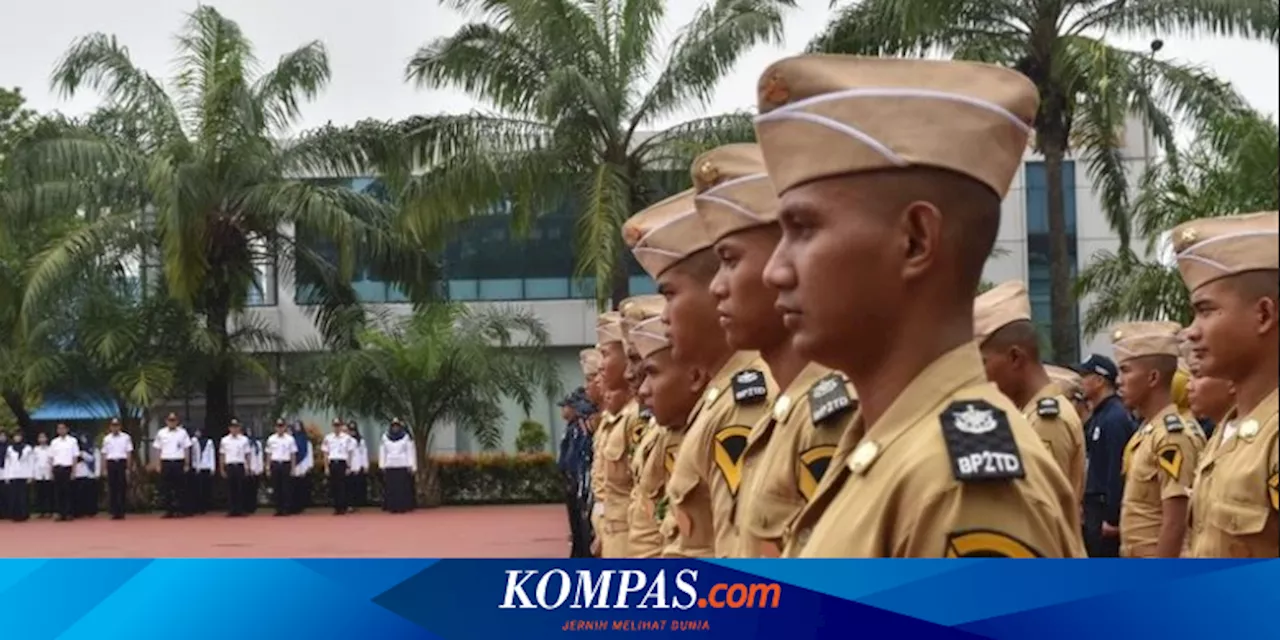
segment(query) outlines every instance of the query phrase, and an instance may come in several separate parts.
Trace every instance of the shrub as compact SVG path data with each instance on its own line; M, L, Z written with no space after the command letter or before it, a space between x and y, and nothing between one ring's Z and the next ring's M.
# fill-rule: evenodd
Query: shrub
M549 437L545 428L541 423L530 420L521 422L515 444L518 452L527 454L546 453Z

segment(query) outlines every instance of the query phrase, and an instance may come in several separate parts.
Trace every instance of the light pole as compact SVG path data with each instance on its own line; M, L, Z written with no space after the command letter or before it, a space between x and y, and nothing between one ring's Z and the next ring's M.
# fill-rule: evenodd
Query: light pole
M1165 44L1158 38L1151 41L1143 67L1143 88L1149 95L1152 91L1151 70L1155 54L1161 50ZM1151 161L1151 145L1150 122L1145 113L1143 119L1143 173L1149 170Z

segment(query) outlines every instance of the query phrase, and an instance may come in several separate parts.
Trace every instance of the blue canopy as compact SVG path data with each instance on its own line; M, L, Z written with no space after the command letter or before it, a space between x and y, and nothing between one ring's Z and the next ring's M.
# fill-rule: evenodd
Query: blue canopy
M69 396L63 395L47 395L41 405L30 412L31 419L35 421L78 421L105 420L119 416L118 408L114 401L106 397L98 395ZM139 413L131 417L138 417Z

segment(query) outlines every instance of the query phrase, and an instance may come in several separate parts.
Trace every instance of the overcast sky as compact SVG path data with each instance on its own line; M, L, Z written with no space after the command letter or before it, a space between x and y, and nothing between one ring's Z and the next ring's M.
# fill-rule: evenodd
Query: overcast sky
M330 54L333 79L327 91L304 111L303 127L349 123L365 118L394 119L410 115L469 110L474 104L459 92L417 90L403 81L404 65L416 48L436 37L452 33L464 20L463 16L439 6L436 0L217 0L213 3L222 13L238 22L256 46L259 59L270 60L314 38L324 41ZM81 95L69 101L49 91L49 75L56 61L75 37L94 32L114 34L129 48L135 61L156 76L168 77L174 55L173 38L186 14L198 4L193 0L0 0L0 86L21 86L33 108L79 114L90 110L98 103L94 95ZM1214 39L1191 39L1169 33L1160 56L1203 64L1233 83L1256 107L1273 114L1278 110L1280 77L1276 50L1267 44ZM743 59L736 72L725 79L707 113L753 107L756 78L768 63L786 53L799 51L829 18L828 0L802 0L787 21L787 45L779 48L759 48ZM670 3L664 30L669 37L685 24L700 3L683 0ZM1116 41L1122 45L1145 50L1148 39Z

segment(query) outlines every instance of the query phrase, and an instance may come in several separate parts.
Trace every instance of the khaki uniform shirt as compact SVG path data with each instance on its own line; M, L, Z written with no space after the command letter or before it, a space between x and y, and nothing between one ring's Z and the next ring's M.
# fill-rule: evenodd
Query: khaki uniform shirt
M1018 410L985 376L980 354L974 343L967 343L940 357L911 381L878 422L866 428L859 412L841 444L844 449L857 442L842 466L829 470L816 496L797 521L791 547L799 547L801 557L1083 557L1079 509L1068 481Z
M1191 556L1205 558L1275 558L1280 556L1280 525L1277 520L1280 497L1278 493L1278 424L1278 392L1274 390L1263 402L1242 420L1232 411L1214 433L1214 443L1200 463L1191 501Z
M737 532L732 523L734 504L741 485L742 457L753 428L769 410L769 399L776 395L776 386L767 372L767 368L756 352L737 352L713 378L690 414L690 425L681 445L667 486L668 508L662 527L666 544L663 557L729 557L737 551Z
M1074 491L1078 504L1083 502L1085 482L1085 459L1084 426L1072 403L1060 394L1056 383L1051 383L1038 392L1023 409L1023 413L1067 478Z
M638 402L632 400L615 416L610 426L601 449L604 460L602 471L604 482L604 534L602 538L602 558L628 558L628 512L634 480L630 457L634 442L641 437L645 421L640 418Z
M598 414L596 429L593 433L592 447L593 451L592 463L590 471L591 489L594 500L591 519L596 538L602 538L605 529L604 524L605 496L604 463L603 447L608 437L608 430L615 420L615 416L606 410Z
M771 410L755 431L744 455L744 481L749 488L739 493L735 518L739 531L739 557L776 557L782 552L784 532L815 493L830 464L841 437L855 415L856 395L844 376L820 365L810 363L774 401Z
M1120 520L1121 557L1151 558L1156 556L1156 549L1162 523L1163 502L1168 499L1189 497L1199 454L1205 444L1197 430L1185 424L1175 405L1171 404L1135 432L1125 449L1122 463L1125 481Z
M631 493L631 499L628 510L628 555L633 558L654 558L660 555L663 545L658 520L655 516L657 509L656 501L661 498L661 492L665 486L666 474L662 472L663 444L667 429L650 422L643 432L640 443L636 446L631 457L631 467L635 480ZM646 488L646 472L655 458L657 462L658 477L648 479ZM653 491L652 485L657 482L657 490Z

